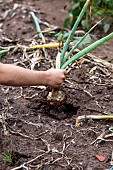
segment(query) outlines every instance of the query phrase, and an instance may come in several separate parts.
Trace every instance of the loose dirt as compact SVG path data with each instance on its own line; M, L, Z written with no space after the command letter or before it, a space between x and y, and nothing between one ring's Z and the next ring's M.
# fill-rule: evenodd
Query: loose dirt
M73 63L69 73L65 82L62 84L61 89L66 93L67 99L64 105L57 107L49 106L46 101L46 97L50 89L45 87L10 87L0 86L0 154L0 170L28 169L37 170L35 169L46 170L106 170L111 168L111 157L113 149L113 134L109 129L112 125L112 120L96 120L84 118L78 126L76 121L79 116L96 115L113 115L113 70L112 65L109 66L99 61L95 60L93 56L100 57L105 61L113 63L112 57L113 55L113 40L109 41L109 42L93 51L92 53L79 60L78 63ZM36 70L46 70L50 68L54 65L58 49L46 49L45 52L41 50L26 52L24 46L28 46L32 43L40 43L41 41L38 35L32 18L29 12L34 11L37 16L40 20L40 24L47 42L57 41L54 35L47 33L51 31L59 32L63 26L63 20L67 17L67 13L64 10L64 5L66 4L66 0L59 1L51 0L32 0L21 1L15 0L7 0L5 1L0 1L0 48L7 47L11 47L9 53L1 58L1 62L14 64L31 69L32 67ZM92 35L93 39L104 36L99 30ZM103 161L98 160L98 155L104 157ZM34 64L33 63L35 56L38 56ZM12 154L11 163L9 158ZM18 49L21 45L21 50Z

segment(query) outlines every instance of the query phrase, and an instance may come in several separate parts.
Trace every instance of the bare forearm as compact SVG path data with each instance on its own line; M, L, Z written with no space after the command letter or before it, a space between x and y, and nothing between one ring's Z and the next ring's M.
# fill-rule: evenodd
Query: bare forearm
M42 85L49 86L53 88L59 88L61 84L64 80L66 76L67 73L66 70L56 69L50 69L46 71L36 71L30 70L20 67L9 64L4 64L0 63L0 84L8 86L33 86Z
M43 85L47 85L46 78L46 71L34 71L22 68L22 67L15 66L10 64L0 64L0 84L6 85L9 86L26 86Z

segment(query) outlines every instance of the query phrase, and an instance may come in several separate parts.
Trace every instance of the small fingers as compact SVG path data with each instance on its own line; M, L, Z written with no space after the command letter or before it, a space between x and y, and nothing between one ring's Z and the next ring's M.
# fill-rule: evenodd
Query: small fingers
M68 74L66 70L64 70L63 80L67 79L66 78L67 73Z
M66 76L68 74L66 70L64 70L64 75Z

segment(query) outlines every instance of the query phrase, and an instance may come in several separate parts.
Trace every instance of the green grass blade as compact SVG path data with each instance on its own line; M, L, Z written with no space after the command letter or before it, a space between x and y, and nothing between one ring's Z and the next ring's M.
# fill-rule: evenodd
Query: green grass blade
M96 24L83 36L75 45L69 52L65 57L63 63L65 62L72 53L78 46L86 37L99 23L103 20L100 21Z
M74 34L83 16L86 11L87 8L90 2L90 0L87 0L80 13L71 31L70 32L70 33L66 41L62 51L61 54L60 59L61 57L61 63L63 63L64 57L67 50L69 46L70 42L71 41Z
M88 53L96 48L106 42L112 38L113 38L113 31L112 33L108 35L103 38L102 38L99 40L90 45L76 54L62 65L61 68L61 69L65 69L68 65L72 63L76 60Z
M39 34L40 38L42 38L42 40L45 44L45 39L42 33L38 20L34 12L30 12L30 14L31 14L33 19L35 23L36 29Z
M1 50L0 53L0 57L8 53L10 51L7 49L3 50Z

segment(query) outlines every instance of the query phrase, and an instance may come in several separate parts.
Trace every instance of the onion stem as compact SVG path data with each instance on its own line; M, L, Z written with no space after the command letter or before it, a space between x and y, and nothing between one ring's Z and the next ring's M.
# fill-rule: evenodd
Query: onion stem
M27 51L34 50L40 48L57 48L62 46L62 43L47 43L49 44L44 44L36 45L29 47L26 48Z
M74 34L83 16L90 2L90 0L87 0L82 9L73 27L67 39L62 51L61 54L60 59L61 57L61 63L63 63L65 54L68 48Z
M113 120L113 115L85 115L87 116L84 115L82 116L78 116L78 118L76 120L76 126L80 126L81 122L85 120L86 119L100 120L107 119Z
M30 13L32 16L36 26L36 29L39 34L40 38L42 38L43 43L45 43L45 39L42 32L37 18L34 12L30 12Z
M97 23L85 34L75 45L69 52L65 57L64 60L63 64L65 62L72 53L78 46L86 37L99 23L103 20L100 21Z
M71 64L76 60L88 53L96 48L106 42L112 38L113 38L113 32L108 35L104 37L99 40L98 40L92 44L82 50L76 54L71 58L64 63L61 67L61 69L65 69L69 64Z

